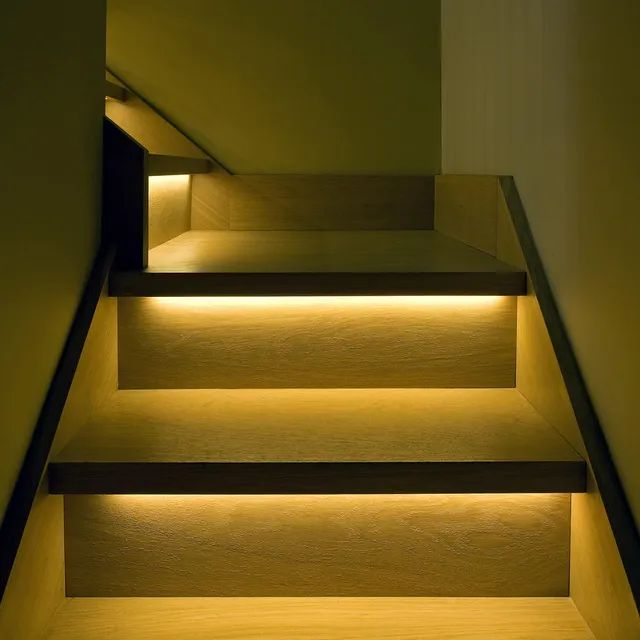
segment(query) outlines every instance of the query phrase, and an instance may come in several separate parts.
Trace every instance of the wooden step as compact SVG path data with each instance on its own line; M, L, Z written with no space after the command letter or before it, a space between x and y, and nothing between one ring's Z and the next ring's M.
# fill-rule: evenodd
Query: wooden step
M213 494L460 493L579 492L585 489L585 462L515 389L458 389L316 390L284 389L276 390L178 390L120 391L49 467L49 489L54 494Z
M76 598L67 600L58 611L45 640L283 640L353 640L367 638L378 640L460 640L465 637L471 640L595 640L587 625L569 598L522 598L460 599L406 598L164 598L160 599L126 598Z
M521 494L283 495L66 495L64 501L65 523L65 584L68 597L562 597L569 593L570 517L570 494L527 493Z
M212 165L211 161L205 158L188 157L154 154L149 154L148 161L148 176L184 175L203 174L209 173L212 169Z
M189 231L151 250L148 270L137 272L113 273L109 293L116 296L297 295L518 295L526 293L526 274L486 254L435 231L413 230L409 231Z
M124 87L108 80L105 80L105 98L111 99L120 102L125 102L128 98L130 94L128 90Z
M516 344L516 299L512 297L357 297L299 297L120 298L118 304L119 389L320 388L495 388L515 386Z

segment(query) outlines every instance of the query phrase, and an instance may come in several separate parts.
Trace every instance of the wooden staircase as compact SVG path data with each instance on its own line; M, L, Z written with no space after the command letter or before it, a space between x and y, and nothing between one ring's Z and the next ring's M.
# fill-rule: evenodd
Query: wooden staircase
M226 225L204 228L196 208L217 214L264 180L225 175L205 158L171 159L161 152L144 176L207 170L202 184L188 178L175 192L143 213L166 231L162 241L141 248L110 275L110 294L117 299L117 391L106 398L53 458L48 471L49 493L64 495L66 597L45 636L46 640L241 639L356 639L593 640L593 634L569 597L571 496L586 490L587 467L583 458L516 388L518 325L516 298L526 293L526 271L434 227L434 210L418 205L406 229L396 228L394 196L387 200L387 229L378 214L376 228L317 228L321 222L281 222L266 230L270 214L310 193L309 182L287 178L286 195L260 202L262 222L251 230L239 222L251 217L242 206L230 207ZM350 197L362 203L367 182L355 182ZM189 202L188 228L174 220L185 217L176 202ZM336 186L319 177L317 191Z

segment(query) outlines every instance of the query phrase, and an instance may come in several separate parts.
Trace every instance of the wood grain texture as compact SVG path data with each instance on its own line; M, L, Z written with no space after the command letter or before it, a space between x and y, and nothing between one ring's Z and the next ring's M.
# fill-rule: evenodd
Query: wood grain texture
M192 230L224 230L230 228L229 192L228 183L234 178L221 172L193 175L192 180L191 225Z
M54 459L59 453L114 395L118 387L117 342L117 300L108 297L105 283L97 305L62 414L51 450L50 458Z
M241 175L231 176L221 173L214 173L194 181L192 226L193 230L218 230L222 229L249 230L381 230L433 229L434 193L434 176L335 176Z
M518 390L567 440L583 456L587 455L567 391L545 324L535 293L531 288L529 295L518 297L516 386Z
M148 270L116 273L111 281L111 295L130 296L240 295L247 296L280 295L519 295L527 289L524 273L460 242L431 231L190 231L150 251Z
M210 461L226 462L415 461L571 461L580 459L576 453L515 389L275 389L259 390L236 389L172 390L118 391L57 457L55 461L118 462L187 462Z
M434 176L278 176L235 176L228 181L230 216L230 228L237 230L282 230L389 229L433 229L434 201Z
M51 630L44 640L193 640L355 640L369 638L380 640L459 640L466 638L477 640L595 640L569 598L446 599L408 598L324 598L320 599L302 598L200 598L128 599L111 598L106 599L69 599L59 611Z
M151 251L149 259L150 271L177 272L277 272L281 273L302 272L368 272L379 273L392 272L405 273L426 272L455 273L512 273L518 270L460 242L433 231L190 231Z
M554 494L521 494L517 495L413 496L65 496L65 524L68 595L93 597L154 596L560 596L568 595L569 551L569 495Z
M191 178L187 176L159 176L149 178L149 214L148 237L149 250L189 230L191 222Z
M438 231L494 256L497 252L497 217L499 185L497 176L463 175L438 175L435 180L435 227Z
M98 494L303 493L351 493L570 492L584 490L584 463L573 450L515 390L305 390L214 390L120 391L103 411L75 438L50 467L50 490L54 493Z
M0 602L0 636L5 640L36 640L41 638L65 597L64 566L64 550L63 499L59 496L48 495L46 480L41 486L32 507L3 597Z
M508 252L517 259L519 250L526 256L532 282L529 295L518 299L518 333L517 388L564 436L576 449L586 455L589 464L587 493L572 497L571 596L599 640L612 640L640 637L640 619L629 575L637 582L640 571L634 535L635 529L618 480L595 413L592 407L559 315L527 221L523 206L512 178L501 178L501 185L512 223L516 230L520 247ZM616 541L602 495L594 476L595 467L606 481L611 513L615 519L620 540ZM537 299L535 287L543 292L544 300ZM623 566L620 550L624 551L626 560ZM556 350L550 334L554 333Z
M597 485L589 471L588 493L581 495L575 494L572 499L571 596L599 640L611 640L640 637L640 619ZM520 298L518 304L518 328L517 387L558 429L572 445L586 456L586 452L563 378L558 365L537 299L533 290L528 296Z
M211 171L212 165L208 159L187 157L183 156L153 154L149 154L148 171L148 176L190 175L188 174L205 174Z
M589 477L588 493L572 496L571 535L571 568L570 591L572 599L599 640L615 640L630 638L640 638L640 619L599 491L592 476Z
M514 386L516 302L513 298L471 298L451 306L448 298L302 298L215 298L178 300L163 298L128 298L119 300L119 384L121 389L185 388L239 388L504 387Z
M497 207L497 228L496 257L503 262L526 271L527 267L526 261L513 222L502 188L498 188Z

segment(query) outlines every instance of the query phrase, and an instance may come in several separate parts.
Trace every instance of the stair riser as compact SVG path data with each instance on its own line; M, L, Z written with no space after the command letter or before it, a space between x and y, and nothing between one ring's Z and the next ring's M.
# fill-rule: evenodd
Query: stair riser
M415 496L180 496L66 496L65 501L66 569L67 595L80 597L177 596L562 596L568 595L569 549L569 495L516 495Z
M449 298L420 298L324 298L192 299L132 298L119 300L119 384L121 389L190 388L465 387L514 387L515 371L516 299L507 297Z

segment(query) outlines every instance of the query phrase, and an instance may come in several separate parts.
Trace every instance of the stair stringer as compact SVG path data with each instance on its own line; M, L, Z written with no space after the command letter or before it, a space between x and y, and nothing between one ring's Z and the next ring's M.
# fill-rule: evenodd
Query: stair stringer
M528 294L518 297L516 388L588 462L588 492L572 494L570 581L570 595L598 640L620 640L640 637L640 617L638 613L640 598L640 538L596 415L590 401L536 248L513 177L481 175L436 175L435 190L435 229L527 272ZM564 357L559 357L559 346Z

